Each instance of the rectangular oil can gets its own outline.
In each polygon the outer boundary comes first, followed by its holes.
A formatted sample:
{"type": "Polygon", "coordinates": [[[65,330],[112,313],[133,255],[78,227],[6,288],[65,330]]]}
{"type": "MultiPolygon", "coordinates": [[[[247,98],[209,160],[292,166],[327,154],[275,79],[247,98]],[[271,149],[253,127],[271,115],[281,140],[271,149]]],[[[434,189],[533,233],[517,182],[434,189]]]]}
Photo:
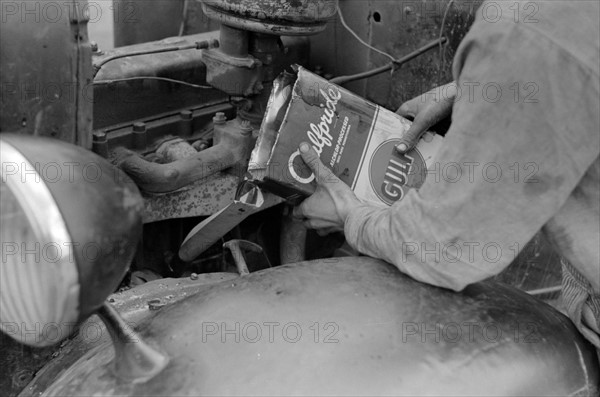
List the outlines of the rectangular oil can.
{"type": "Polygon", "coordinates": [[[249,166],[250,178],[264,188],[292,202],[297,202],[313,193],[316,187],[315,176],[303,162],[298,149],[300,142],[309,142],[319,155],[322,163],[351,188],[361,200],[387,207],[402,199],[410,189],[417,189],[425,182],[428,167],[432,162],[443,141],[441,136],[427,132],[414,149],[402,155],[394,149],[410,126],[410,121],[314,74],[300,66],[294,66],[295,74],[286,72],[276,79],[249,166]]]}

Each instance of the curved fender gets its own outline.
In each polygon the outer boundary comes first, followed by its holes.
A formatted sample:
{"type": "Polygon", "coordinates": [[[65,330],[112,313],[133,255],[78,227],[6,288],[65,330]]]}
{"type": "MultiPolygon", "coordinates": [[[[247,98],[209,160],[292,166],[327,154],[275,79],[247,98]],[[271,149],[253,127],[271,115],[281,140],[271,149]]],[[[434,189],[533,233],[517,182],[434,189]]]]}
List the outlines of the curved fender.
{"type": "Polygon", "coordinates": [[[45,395],[91,395],[95,393],[126,395],[365,395],[570,395],[576,392],[593,395],[598,392],[599,370],[594,348],[582,338],[568,319],[551,307],[526,294],[509,287],[486,282],[475,284],[458,293],[422,284],[402,275],[394,266],[369,258],[344,258],[296,264],[266,270],[217,284],[159,311],[140,328],[146,340],[166,352],[171,358],[169,366],[153,379],[143,384],[133,384],[121,381],[111,373],[112,349],[96,349],[73,365],[46,391],[45,395]]]}

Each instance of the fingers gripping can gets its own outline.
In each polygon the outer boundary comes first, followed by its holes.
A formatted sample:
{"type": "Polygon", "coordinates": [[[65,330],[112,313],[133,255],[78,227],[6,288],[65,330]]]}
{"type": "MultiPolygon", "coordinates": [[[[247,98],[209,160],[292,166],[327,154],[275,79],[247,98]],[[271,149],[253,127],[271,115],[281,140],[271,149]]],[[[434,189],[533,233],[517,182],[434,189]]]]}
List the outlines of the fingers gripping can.
{"type": "Polygon", "coordinates": [[[442,143],[443,137],[427,132],[414,149],[402,155],[394,149],[410,126],[410,121],[314,74],[300,66],[294,66],[295,74],[285,72],[276,79],[249,166],[251,178],[266,189],[291,201],[297,201],[313,193],[316,186],[315,177],[303,161],[298,150],[300,142],[308,142],[319,155],[322,163],[350,187],[360,199],[383,206],[390,205],[402,199],[409,189],[418,189],[425,182],[427,171],[442,143]]]}

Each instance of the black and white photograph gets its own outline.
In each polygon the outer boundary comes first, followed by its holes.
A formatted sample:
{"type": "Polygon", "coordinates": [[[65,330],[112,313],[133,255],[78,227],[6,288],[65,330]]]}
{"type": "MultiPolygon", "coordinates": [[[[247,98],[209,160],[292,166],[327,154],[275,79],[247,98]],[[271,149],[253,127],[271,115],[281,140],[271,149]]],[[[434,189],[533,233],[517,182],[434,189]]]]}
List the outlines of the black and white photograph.
{"type": "Polygon", "coordinates": [[[600,397],[600,0],[0,0],[0,397],[277,396],[521,396],[600,397]]]}

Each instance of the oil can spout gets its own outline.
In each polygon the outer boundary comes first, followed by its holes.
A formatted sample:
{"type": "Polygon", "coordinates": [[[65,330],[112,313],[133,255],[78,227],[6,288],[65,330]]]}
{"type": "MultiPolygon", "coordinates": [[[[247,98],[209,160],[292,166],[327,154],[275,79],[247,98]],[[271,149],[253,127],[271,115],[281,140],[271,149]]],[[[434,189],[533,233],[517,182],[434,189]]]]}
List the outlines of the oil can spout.
{"type": "Polygon", "coordinates": [[[155,349],[142,340],[140,335],[133,330],[121,317],[115,308],[105,301],[103,306],[99,309],[97,313],[104,323],[110,334],[114,347],[115,352],[113,369],[116,376],[123,379],[136,383],[140,383],[148,381],[158,374],[167,366],[169,359],[167,356],[155,349]]]}

